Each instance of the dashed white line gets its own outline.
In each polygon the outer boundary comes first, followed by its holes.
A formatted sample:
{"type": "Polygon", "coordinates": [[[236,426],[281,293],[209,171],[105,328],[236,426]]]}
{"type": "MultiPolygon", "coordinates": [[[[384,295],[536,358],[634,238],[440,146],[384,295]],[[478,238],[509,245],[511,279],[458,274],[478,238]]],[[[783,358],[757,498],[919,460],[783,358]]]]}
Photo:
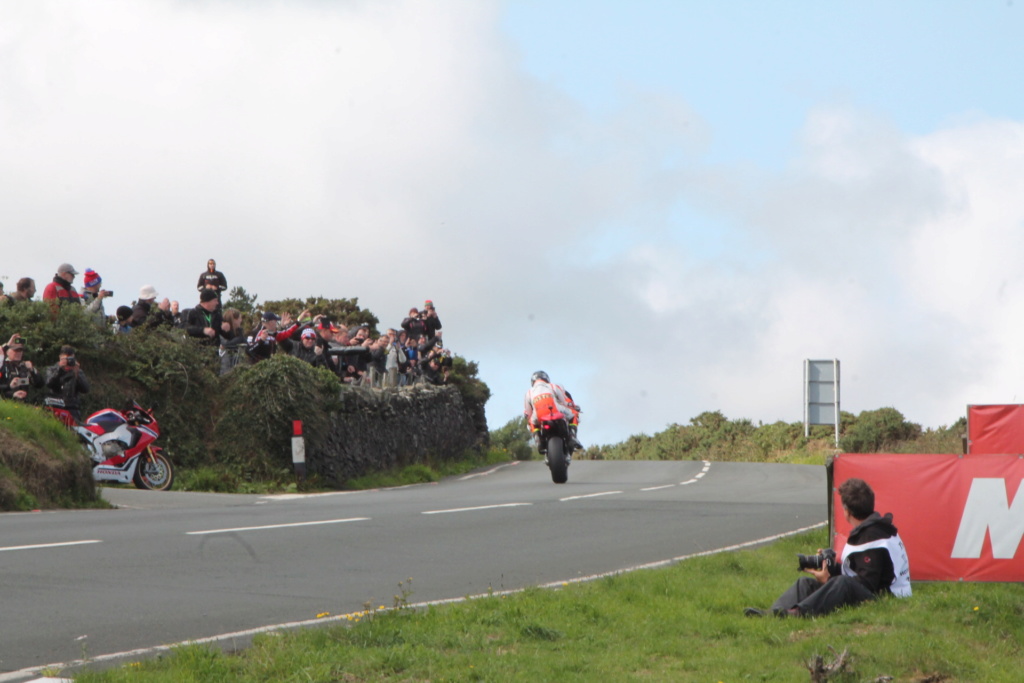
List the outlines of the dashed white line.
{"type": "Polygon", "coordinates": [[[686,485],[690,484],[695,483],[705,476],[708,472],[710,470],[711,464],[709,461],[703,461],[704,465],[700,473],[696,474],[692,479],[682,482],[680,482],[680,485],[686,485]]]}
{"type": "Polygon", "coordinates": [[[649,491],[654,491],[669,488],[675,487],[677,484],[670,484],[666,485],[652,487],[650,487],[639,489],[644,492],[649,491]]]}
{"type": "Polygon", "coordinates": [[[246,531],[264,530],[310,526],[336,524],[360,521],[365,521],[371,519],[366,517],[329,520],[283,524],[217,529],[186,532],[186,535],[202,535],[209,534],[230,533],[246,531]]]}
{"type": "Polygon", "coordinates": [[[7,551],[54,548],[81,545],[101,543],[103,541],[97,540],[84,540],[80,541],[64,542],[59,543],[41,544],[28,545],[18,546],[0,547],[0,552],[7,551]]]}
{"type": "Polygon", "coordinates": [[[623,491],[608,491],[604,492],[601,492],[589,494],[574,496],[567,497],[559,499],[561,503],[562,502],[604,496],[617,494],[621,494],[623,491]]]}
{"type": "Polygon", "coordinates": [[[438,510],[424,511],[420,514],[428,515],[452,513],[493,509],[526,506],[532,505],[532,503],[508,503],[504,504],[498,504],[492,505],[471,507],[447,509],[438,510]]]}

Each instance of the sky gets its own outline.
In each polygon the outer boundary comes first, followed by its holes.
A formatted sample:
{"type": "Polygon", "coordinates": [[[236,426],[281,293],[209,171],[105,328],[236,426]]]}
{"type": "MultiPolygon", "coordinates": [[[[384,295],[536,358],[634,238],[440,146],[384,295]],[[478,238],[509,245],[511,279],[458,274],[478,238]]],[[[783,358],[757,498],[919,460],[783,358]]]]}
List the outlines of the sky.
{"type": "Polygon", "coordinates": [[[531,372],[543,368],[583,406],[579,439],[586,445],[616,443],[636,434],[652,434],[711,410],[757,423],[803,421],[803,360],[839,358],[841,409],[854,413],[891,406],[926,428],[950,425],[972,404],[1024,402],[1024,191],[1024,4],[1016,0],[792,1],[412,0],[0,0],[0,277],[9,291],[26,274],[43,286],[62,262],[100,271],[114,307],[131,302],[145,283],[187,308],[207,259],[261,301],[312,296],[356,298],[387,326],[397,326],[410,308],[434,300],[449,348],[475,362],[493,394],[486,408],[492,430],[519,414],[531,372]]]}

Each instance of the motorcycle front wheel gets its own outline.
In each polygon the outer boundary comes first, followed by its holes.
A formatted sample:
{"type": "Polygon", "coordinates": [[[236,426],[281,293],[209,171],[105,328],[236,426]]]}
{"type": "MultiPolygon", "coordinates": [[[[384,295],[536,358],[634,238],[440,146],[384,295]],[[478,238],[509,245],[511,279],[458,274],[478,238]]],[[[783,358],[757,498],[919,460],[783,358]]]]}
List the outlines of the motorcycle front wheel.
{"type": "Polygon", "coordinates": [[[145,452],[140,455],[140,460],[133,477],[133,483],[137,488],[142,489],[165,491],[171,488],[173,481],[173,468],[168,458],[148,447],[145,452]]]}
{"type": "Polygon", "coordinates": [[[563,484],[567,482],[567,471],[568,465],[564,449],[563,441],[561,437],[549,437],[547,444],[547,458],[553,482],[557,484],[563,484]]]}

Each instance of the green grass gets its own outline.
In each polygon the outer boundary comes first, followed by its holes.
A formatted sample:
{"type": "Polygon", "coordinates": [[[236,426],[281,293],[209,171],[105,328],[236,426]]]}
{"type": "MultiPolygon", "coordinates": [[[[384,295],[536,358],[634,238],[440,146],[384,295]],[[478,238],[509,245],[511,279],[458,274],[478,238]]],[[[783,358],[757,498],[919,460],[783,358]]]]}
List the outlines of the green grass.
{"type": "Polygon", "coordinates": [[[57,457],[70,457],[70,454],[77,454],[82,448],[76,436],[53,417],[49,411],[17,401],[0,400],[0,426],[17,439],[32,443],[57,457]]]}
{"type": "Polygon", "coordinates": [[[831,659],[830,647],[850,654],[848,670],[829,681],[873,681],[887,675],[898,681],[1019,681],[1024,634],[1024,605],[1017,584],[917,583],[912,599],[885,599],[816,619],[745,618],[743,606],[768,606],[798,575],[794,554],[825,545],[824,529],[761,548],[692,559],[668,568],[635,572],[553,590],[539,589],[414,610],[401,607],[410,597],[405,583],[398,609],[374,611],[319,628],[260,636],[250,648],[232,655],[203,646],[179,647],[168,656],[104,672],[79,674],[76,681],[103,683],[129,681],[592,681],[809,681],[805,663],[817,654],[831,659]]]}

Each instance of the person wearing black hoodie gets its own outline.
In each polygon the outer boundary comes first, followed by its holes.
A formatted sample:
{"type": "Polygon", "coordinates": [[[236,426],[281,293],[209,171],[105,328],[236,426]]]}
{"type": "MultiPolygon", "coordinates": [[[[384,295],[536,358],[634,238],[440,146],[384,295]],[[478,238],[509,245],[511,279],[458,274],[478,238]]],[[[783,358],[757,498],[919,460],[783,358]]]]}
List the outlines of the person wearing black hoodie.
{"type": "Polygon", "coordinates": [[[810,568],[803,569],[812,576],[799,578],[772,606],[770,611],[754,608],[745,608],[746,616],[818,616],[827,614],[843,606],[859,604],[885,594],[908,598],[911,594],[909,562],[905,548],[889,513],[883,516],[874,511],[874,493],[868,484],[861,479],[850,478],[838,488],[846,521],[853,526],[839,562],[822,561],[820,569],[810,568]]]}

